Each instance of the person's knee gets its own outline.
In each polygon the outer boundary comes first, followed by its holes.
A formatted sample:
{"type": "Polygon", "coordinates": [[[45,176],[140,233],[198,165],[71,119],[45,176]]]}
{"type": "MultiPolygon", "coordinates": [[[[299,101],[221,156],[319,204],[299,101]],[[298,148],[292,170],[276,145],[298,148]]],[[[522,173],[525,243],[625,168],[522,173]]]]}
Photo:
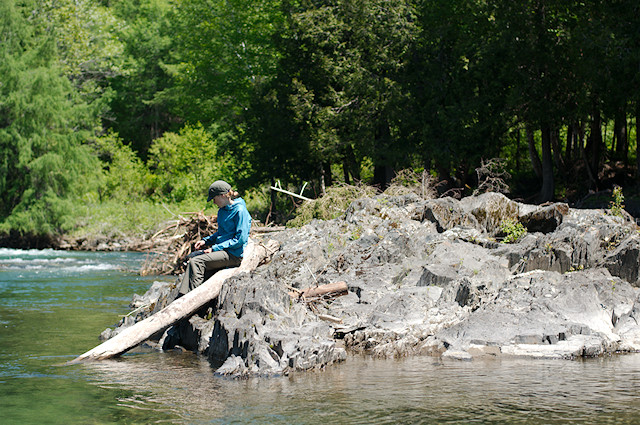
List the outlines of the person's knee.
{"type": "Polygon", "coordinates": [[[201,269],[205,267],[205,263],[203,259],[202,258],[194,257],[189,262],[188,267],[192,269],[193,270],[197,270],[201,269]]]}

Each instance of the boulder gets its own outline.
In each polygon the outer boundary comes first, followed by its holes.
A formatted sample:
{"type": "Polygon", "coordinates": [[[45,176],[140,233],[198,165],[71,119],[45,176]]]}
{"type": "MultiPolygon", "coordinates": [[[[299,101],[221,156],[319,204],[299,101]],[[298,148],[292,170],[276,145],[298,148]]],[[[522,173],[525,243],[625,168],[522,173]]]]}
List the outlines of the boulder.
{"type": "Polygon", "coordinates": [[[532,208],[522,208],[518,220],[527,228],[529,232],[539,232],[547,234],[556,230],[561,224],[565,215],[567,215],[569,211],[569,206],[564,203],[556,203],[554,204],[532,208]]]}
{"type": "Polygon", "coordinates": [[[490,193],[464,198],[460,202],[465,212],[474,216],[484,231],[490,235],[494,235],[501,231],[501,224],[507,220],[518,220],[520,204],[511,200],[504,195],[499,193],[490,193]]]}

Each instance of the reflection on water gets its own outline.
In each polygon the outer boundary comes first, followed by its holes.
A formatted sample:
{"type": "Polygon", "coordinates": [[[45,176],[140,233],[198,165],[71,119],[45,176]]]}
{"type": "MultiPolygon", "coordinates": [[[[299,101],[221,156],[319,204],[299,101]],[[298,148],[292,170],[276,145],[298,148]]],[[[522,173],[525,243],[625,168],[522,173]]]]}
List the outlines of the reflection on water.
{"type": "Polygon", "coordinates": [[[125,388],[133,393],[120,401],[121,405],[134,409],[163,409],[185,423],[291,423],[308,424],[331,423],[351,424],[374,423],[466,423],[473,421],[484,423],[636,423],[640,407],[638,388],[640,377],[640,356],[635,355],[580,361],[510,359],[476,362],[441,361],[426,357],[397,360],[379,360],[352,356],[345,362],[322,372],[300,373],[287,377],[234,380],[215,377],[206,360],[191,354],[154,353],[128,356],[120,360],[81,365],[94,385],[110,388],[125,388]]]}
{"type": "Polygon", "coordinates": [[[206,360],[191,353],[136,352],[120,359],[68,366],[62,364],[97,345],[99,333],[127,313],[132,294],[145,292],[154,277],[143,278],[127,271],[136,269],[145,257],[138,254],[114,253],[76,253],[52,251],[0,250],[0,424],[139,424],[162,423],[207,424],[351,424],[532,423],[600,423],[604,424],[639,423],[640,354],[581,361],[507,359],[479,362],[442,361],[432,358],[415,358],[391,361],[355,357],[321,372],[299,373],[286,377],[233,380],[216,377],[206,360]]]}

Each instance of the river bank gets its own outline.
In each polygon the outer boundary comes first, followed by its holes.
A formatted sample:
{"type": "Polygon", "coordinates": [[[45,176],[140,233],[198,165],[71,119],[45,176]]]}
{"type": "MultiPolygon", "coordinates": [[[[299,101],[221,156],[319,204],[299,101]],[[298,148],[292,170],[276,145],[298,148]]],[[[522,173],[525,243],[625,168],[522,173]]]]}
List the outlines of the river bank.
{"type": "MultiPolygon", "coordinates": [[[[218,374],[238,376],[285,374],[293,371],[322,368],[345,359],[347,353],[365,353],[386,358],[425,355],[462,360],[511,356],[546,358],[577,358],[636,351],[640,346],[640,328],[634,320],[640,309],[638,298],[640,235],[632,218],[601,209],[573,209],[562,203],[539,206],[518,203],[498,194],[492,193],[457,200],[450,198],[425,200],[411,194],[399,196],[380,195],[355,201],[339,219],[313,222],[299,229],[289,229],[267,236],[278,241],[281,247],[272,260],[252,273],[227,280],[218,299],[197,315],[172,327],[153,345],[164,350],[180,347],[207,357],[218,374]],[[290,297],[291,291],[338,281],[347,282],[348,294],[332,299],[303,300],[290,297]],[[504,243],[509,237],[504,222],[520,223],[529,231],[513,243],[504,243]]],[[[146,295],[133,297],[132,308],[137,311],[121,324],[122,328],[151,314],[170,302],[175,281],[155,284],[146,295]]],[[[104,338],[113,334],[117,329],[105,331],[104,338]]]]}

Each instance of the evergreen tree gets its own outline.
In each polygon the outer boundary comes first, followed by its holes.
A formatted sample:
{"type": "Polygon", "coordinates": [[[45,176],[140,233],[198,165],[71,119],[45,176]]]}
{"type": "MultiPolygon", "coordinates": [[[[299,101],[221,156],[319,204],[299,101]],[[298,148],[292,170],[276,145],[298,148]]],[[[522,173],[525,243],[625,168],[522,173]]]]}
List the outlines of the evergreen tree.
{"type": "Polygon", "coordinates": [[[154,139],[162,136],[165,131],[178,130],[183,113],[178,109],[171,113],[172,103],[166,91],[171,91],[172,79],[165,69],[165,64],[172,62],[171,52],[174,45],[173,38],[174,27],[170,18],[171,10],[169,0],[121,0],[111,7],[122,23],[116,32],[124,47],[123,55],[126,68],[108,78],[108,86],[112,91],[110,98],[110,112],[103,117],[103,125],[118,133],[119,137],[133,149],[142,159],[146,160],[149,147],[154,139]]]}
{"type": "Polygon", "coordinates": [[[100,175],[97,159],[83,142],[91,132],[95,123],[90,110],[78,97],[68,79],[64,77],[58,63],[55,42],[45,34],[39,37],[20,28],[29,26],[20,10],[10,3],[3,6],[9,12],[0,15],[5,41],[0,47],[0,142],[0,218],[5,220],[4,228],[16,229],[23,233],[50,234],[69,229],[73,224],[69,220],[69,213],[73,206],[73,201],[87,191],[96,190],[100,175]]]}
{"type": "Polygon", "coordinates": [[[407,116],[410,99],[404,83],[406,61],[412,45],[414,18],[411,2],[357,1],[284,2],[282,8],[287,22],[276,41],[280,56],[278,77],[270,86],[264,88],[247,115],[248,135],[256,144],[251,162],[259,165],[263,181],[275,177],[292,181],[309,179],[331,181],[331,164],[342,164],[346,182],[351,177],[360,180],[360,162],[365,156],[372,161],[376,170],[374,182],[383,186],[390,181],[392,169],[409,165],[411,145],[408,141],[407,116]]]}

